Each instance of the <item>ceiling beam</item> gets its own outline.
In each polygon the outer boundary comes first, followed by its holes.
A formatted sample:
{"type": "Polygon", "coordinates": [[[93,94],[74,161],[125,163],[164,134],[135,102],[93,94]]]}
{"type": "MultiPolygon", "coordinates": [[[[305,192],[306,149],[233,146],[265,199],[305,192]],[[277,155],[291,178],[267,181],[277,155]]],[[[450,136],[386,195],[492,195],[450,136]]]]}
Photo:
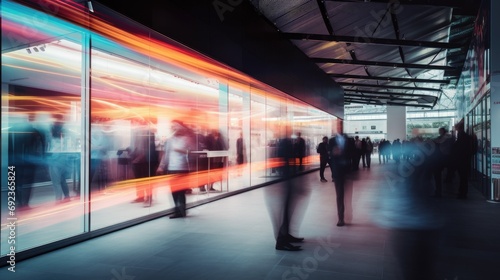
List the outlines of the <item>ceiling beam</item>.
{"type": "MultiPolygon", "coordinates": [[[[386,100],[386,102],[397,101],[414,102],[418,102],[418,99],[407,98],[399,97],[379,97],[381,98],[375,97],[366,97],[358,95],[352,94],[346,94],[343,96],[350,98],[361,99],[368,98],[367,99],[380,100],[386,100]]],[[[435,100],[428,102],[425,103],[431,103],[435,100]]],[[[426,104],[424,103],[418,103],[421,104],[426,104]]]]}
{"type": "Polygon", "coordinates": [[[325,6],[324,0],[317,0],[317,3],[319,8],[321,12],[322,17],[326,27],[330,35],[334,35],[334,33],[333,28],[329,19],[329,18],[326,7],[325,6]]]}
{"type": "Polygon", "coordinates": [[[431,48],[449,49],[454,48],[460,48],[463,44],[455,43],[438,42],[426,41],[404,40],[390,39],[378,38],[355,36],[348,36],[334,35],[320,34],[298,33],[282,33],[285,38],[292,40],[307,40],[330,41],[369,44],[391,45],[396,46],[409,46],[431,48]]]}
{"type": "Polygon", "coordinates": [[[344,74],[328,73],[329,76],[333,78],[353,79],[370,80],[382,80],[392,82],[399,82],[420,83],[433,83],[444,84],[448,84],[451,82],[448,80],[443,80],[423,79],[409,78],[387,77],[380,77],[370,76],[354,75],[344,74]]]}
{"type": "Polygon", "coordinates": [[[356,65],[373,66],[377,66],[397,68],[411,68],[418,69],[441,70],[461,70],[457,67],[454,67],[442,65],[428,65],[422,64],[400,63],[387,62],[375,61],[353,60],[340,59],[326,58],[311,58],[312,61],[316,63],[326,63],[349,64],[356,65]]]}
{"type": "MultiPolygon", "coordinates": [[[[398,0],[396,3],[399,5],[411,5],[430,6],[439,7],[452,8],[456,10],[455,14],[465,15],[469,15],[474,13],[475,3],[473,2],[477,0],[441,0],[437,1],[433,0],[398,0]]],[[[368,0],[370,1],[362,0],[326,0],[324,1],[335,2],[360,3],[368,3],[370,2],[375,3],[390,4],[395,2],[394,0],[368,0]]]]}
{"type": "Polygon", "coordinates": [[[371,91],[367,90],[358,90],[344,89],[345,92],[353,92],[361,94],[375,95],[384,96],[408,96],[421,98],[425,98],[429,97],[434,98],[438,98],[437,96],[421,94],[410,94],[406,93],[388,92],[371,91]]]}
{"type": "Polygon", "coordinates": [[[344,98],[344,103],[368,104],[371,105],[382,105],[401,106],[410,107],[427,108],[431,108],[435,107],[433,105],[417,104],[406,104],[391,102],[384,103],[379,100],[366,99],[362,99],[344,98]]]}
{"type": "Polygon", "coordinates": [[[409,90],[424,91],[443,91],[439,88],[417,87],[397,86],[385,85],[372,84],[354,83],[338,82],[337,84],[343,87],[359,87],[372,88],[393,89],[409,90]]]}

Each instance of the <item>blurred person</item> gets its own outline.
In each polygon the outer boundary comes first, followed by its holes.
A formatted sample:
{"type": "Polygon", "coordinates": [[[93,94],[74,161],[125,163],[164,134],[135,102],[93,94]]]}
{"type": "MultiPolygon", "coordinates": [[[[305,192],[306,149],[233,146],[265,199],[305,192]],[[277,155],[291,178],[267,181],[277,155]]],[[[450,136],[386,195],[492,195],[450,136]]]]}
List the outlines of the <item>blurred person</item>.
{"type": "Polygon", "coordinates": [[[295,157],[298,158],[299,162],[299,170],[303,170],[303,158],[305,157],[306,153],[306,143],[303,137],[302,136],[301,132],[299,132],[297,133],[297,137],[295,140],[294,147],[295,157]]]}
{"type": "MultiPolygon", "coordinates": [[[[237,165],[241,165],[246,162],[245,158],[246,150],[246,146],[243,137],[243,133],[240,132],[238,139],[236,141],[236,161],[237,165]]],[[[241,169],[238,169],[238,175],[241,175],[241,169]]]]}
{"type": "Polygon", "coordinates": [[[301,205],[305,193],[302,185],[295,185],[292,178],[296,175],[296,171],[291,165],[291,161],[295,161],[294,144],[292,139],[286,136],[286,132],[289,132],[288,127],[285,132],[279,139],[277,143],[276,159],[280,162],[279,171],[278,173],[283,180],[277,186],[277,188],[266,188],[266,200],[271,220],[276,241],[275,250],[296,251],[302,250],[300,246],[294,245],[291,243],[299,243],[304,241],[304,238],[293,236],[290,231],[292,224],[297,225],[297,216],[301,214],[297,207],[301,205]]]}
{"type": "Polygon", "coordinates": [[[457,138],[452,147],[452,154],[451,156],[456,170],[459,176],[458,199],[466,199],[468,192],[468,183],[470,168],[473,152],[473,142],[471,136],[465,132],[463,122],[456,124],[457,138]]]}
{"type": "Polygon", "coordinates": [[[390,157],[391,157],[392,149],[392,145],[389,139],[384,142],[384,151],[383,155],[384,159],[384,163],[389,163],[390,157]]]}
{"type": "Polygon", "coordinates": [[[353,159],[353,163],[352,170],[359,170],[359,166],[362,153],[362,142],[359,138],[359,136],[355,136],[354,139],[354,147],[353,154],[354,158],[353,159]]]}
{"type": "Polygon", "coordinates": [[[327,182],[327,180],[324,175],[324,170],[325,172],[326,167],[329,163],[330,155],[329,156],[328,141],[328,137],[324,136],[321,143],[319,143],[317,149],[317,153],[319,153],[320,157],[320,169],[319,173],[321,182],[327,182]]]}
{"type": "Polygon", "coordinates": [[[346,149],[347,158],[349,163],[349,170],[347,171],[351,171],[353,166],[354,166],[356,159],[356,155],[355,138],[353,137],[348,137],[346,134],[345,136],[347,140],[345,149],[346,149]]]}
{"type": "Polygon", "coordinates": [[[394,161],[398,164],[400,163],[401,155],[401,143],[399,138],[397,138],[397,139],[393,141],[391,151],[392,153],[392,157],[394,161]]]}
{"type": "Polygon", "coordinates": [[[443,217],[436,200],[432,199],[432,156],[426,156],[426,151],[432,151],[433,145],[431,141],[424,142],[420,139],[414,139],[415,144],[411,153],[414,155],[411,160],[401,163],[408,167],[404,173],[395,165],[388,168],[388,184],[384,184],[381,189],[381,197],[372,213],[374,222],[379,226],[389,230],[389,245],[395,253],[395,260],[398,264],[400,274],[395,278],[409,280],[435,279],[435,263],[439,245],[440,231],[443,225],[443,217]]]}
{"type": "Polygon", "coordinates": [[[378,154],[379,164],[385,163],[383,155],[385,151],[384,152],[385,146],[385,139],[381,139],[378,145],[378,154]]]}
{"type": "Polygon", "coordinates": [[[89,178],[90,182],[91,190],[102,191],[106,188],[108,176],[108,172],[106,158],[107,160],[107,154],[110,149],[111,145],[109,137],[103,130],[103,124],[99,123],[94,123],[91,125],[90,156],[90,171],[89,178]]]}
{"type": "MultiPolygon", "coordinates": [[[[137,130],[134,142],[134,149],[129,152],[130,160],[135,178],[147,178],[155,175],[155,171],[157,170],[158,162],[158,156],[155,144],[155,134],[149,129],[141,128],[137,130]]],[[[136,199],[132,202],[139,203],[143,202],[145,207],[151,206],[152,202],[152,187],[148,184],[140,184],[140,186],[136,186],[136,199]]]]}
{"type": "Polygon", "coordinates": [[[63,153],[68,151],[67,142],[67,132],[64,127],[63,116],[59,114],[54,116],[55,120],[50,129],[50,138],[48,150],[50,154],[48,158],[49,172],[54,190],[56,202],[66,202],[70,201],[70,195],[68,185],[66,179],[68,178],[69,172],[70,161],[67,154],[63,153]]]}
{"type": "Polygon", "coordinates": [[[346,175],[351,167],[349,163],[348,144],[348,140],[345,134],[339,133],[330,139],[328,143],[330,156],[330,167],[332,175],[332,180],[335,185],[338,220],[337,225],[340,227],[345,225],[344,214],[345,216],[345,187],[346,175]]]}
{"type": "Polygon", "coordinates": [[[362,138],[361,141],[361,158],[363,166],[363,168],[366,168],[366,148],[367,150],[366,143],[366,138],[362,138]]]}
{"type": "Polygon", "coordinates": [[[240,132],[238,139],[236,141],[236,163],[239,165],[243,164],[245,161],[245,152],[246,148],[245,145],[243,138],[243,134],[240,132]]]}
{"type": "Polygon", "coordinates": [[[365,153],[366,167],[369,168],[370,168],[371,164],[371,157],[373,152],[373,148],[374,148],[373,144],[370,138],[368,137],[366,137],[366,146],[365,153]]]}
{"type": "MultiPolygon", "coordinates": [[[[189,152],[195,150],[197,146],[194,132],[189,128],[180,120],[173,120],[171,123],[172,136],[166,140],[164,153],[157,170],[157,174],[174,174],[187,175],[192,169],[194,164],[191,157],[189,156],[189,152]]],[[[169,217],[172,219],[186,217],[186,190],[188,186],[184,189],[176,190],[172,190],[172,195],[175,207],[174,209],[175,213],[169,217]]]]}
{"type": "Polygon", "coordinates": [[[17,118],[9,117],[8,142],[8,166],[14,166],[16,188],[15,189],[16,205],[21,209],[29,209],[29,205],[32,191],[32,186],[35,180],[35,175],[38,170],[44,167],[45,163],[46,141],[44,133],[35,127],[29,119],[21,117],[17,118]]]}
{"type": "MultiPolygon", "coordinates": [[[[441,127],[439,130],[439,136],[432,140],[436,146],[433,156],[432,175],[433,173],[435,188],[434,194],[437,198],[442,196],[442,173],[444,169],[448,166],[450,159],[454,140],[452,136],[448,134],[445,128],[441,127]]],[[[451,172],[447,168],[447,173],[451,172]]]]}

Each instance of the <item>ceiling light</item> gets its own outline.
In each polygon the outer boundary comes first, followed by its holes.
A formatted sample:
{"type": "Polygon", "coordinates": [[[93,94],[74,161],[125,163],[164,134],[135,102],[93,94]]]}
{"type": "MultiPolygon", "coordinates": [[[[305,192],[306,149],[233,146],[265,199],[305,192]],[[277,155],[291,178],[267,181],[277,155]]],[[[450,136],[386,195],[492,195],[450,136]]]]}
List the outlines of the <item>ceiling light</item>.
{"type": "Polygon", "coordinates": [[[88,8],[90,12],[94,13],[93,6],[91,1],[87,1],[88,8]]]}

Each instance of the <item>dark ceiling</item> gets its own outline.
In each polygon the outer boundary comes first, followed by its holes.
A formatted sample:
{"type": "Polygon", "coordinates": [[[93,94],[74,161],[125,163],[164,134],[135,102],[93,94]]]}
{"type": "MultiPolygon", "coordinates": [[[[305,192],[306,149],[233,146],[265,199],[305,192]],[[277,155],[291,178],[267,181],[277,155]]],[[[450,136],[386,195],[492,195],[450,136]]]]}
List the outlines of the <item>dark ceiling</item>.
{"type": "Polygon", "coordinates": [[[473,34],[475,18],[481,1],[462,0],[306,0],[250,0],[256,9],[285,36],[344,89],[345,104],[355,103],[379,105],[393,105],[450,109],[454,104],[449,89],[454,89],[460,76],[473,34]]]}

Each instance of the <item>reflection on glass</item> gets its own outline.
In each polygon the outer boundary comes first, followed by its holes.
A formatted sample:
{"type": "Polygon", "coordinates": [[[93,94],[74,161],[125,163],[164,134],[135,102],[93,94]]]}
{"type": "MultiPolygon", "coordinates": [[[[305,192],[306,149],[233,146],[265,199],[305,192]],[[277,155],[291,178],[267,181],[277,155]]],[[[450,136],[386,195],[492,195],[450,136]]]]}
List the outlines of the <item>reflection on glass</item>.
{"type": "MultiPolygon", "coordinates": [[[[31,10],[9,1],[2,1],[2,160],[2,170],[12,169],[12,186],[16,186],[11,194],[2,180],[1,240],[5,240],[9,233],[6,226],[10,218],[16,218],[16,248],[17,252],[83,233],[84,229],[84,210],[81,200],[81,164],[82,136],[82,50],[82,38],[81,33],[67,26],[59,25],[58,20],[45,14],[31,10]],[[54,25],[39,25],[31,19],[42,17],[54,25]],[[9,194],[15,201],[15,207],[8,210],[6,201],[9,194]]],[[[2,255],[6,254],[7,246],[0,246],[2,255]]]]}

